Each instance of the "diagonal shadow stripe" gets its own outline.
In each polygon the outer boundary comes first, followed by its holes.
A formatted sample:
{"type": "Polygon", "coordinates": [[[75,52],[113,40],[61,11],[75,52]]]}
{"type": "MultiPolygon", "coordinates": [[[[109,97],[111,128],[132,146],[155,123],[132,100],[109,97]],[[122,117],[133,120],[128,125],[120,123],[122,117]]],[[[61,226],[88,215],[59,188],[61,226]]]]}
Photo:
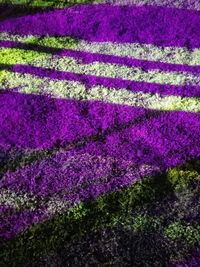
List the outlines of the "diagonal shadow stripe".
{"type": "Polygon", "coordinates": [[[61,51],[63,51],[59,48],[54,48],[40,45],[36,44],[18,42],[8,41],[0,41],[0,45],[1,47],[10,48],[17,48],[25,50],[30,50],[38,52],[53,54],[57,53],[61,51]]]}
{"type": "Polygon", "coordinates": [[[23,156],[25,155],[21,154],[16,158],[7,164],[3,166],[2,167],[0,173],[0,178],[2,178],[4,173],[10,170],[14,171],[15,170],[19,167],[21,166],[21,162],[23,162],[23,166],[25,166],[37,161],[48,157],[54,154],[59,151],[71,149],[84,147],[86,145],[91,142],[104,142],[106,137],[110,134],[119,132],[124,130],[125,129],[134,125],[142,123],[144,121],[159,117],[163,112],[161,111],[154,111],[148,110],[145,114],[131,120],[126,123],[119,124],[115,124],[111,126],[107,129],[103,131],[101,129],[94,134],[80,138],[77,139],[71,142],[62,143],[62,141],[61,140],[57,140],[53,146],[51,148],[38,151],[31,152],[28,156],[23,156]]]}
{"type": "MultiPolygon", "coordinates": [[[[76,59],[80,59],[82,61],[86,64],[93,62],[98,61],[106,63],[115,63],[121,65],[125,65],[129,67],[138,67],[144,70],[154,70],[158,69],[163,71],[174,72],[187,72],[199,74],[200,72],[200,65],[190,65],[174,63],[155,61],[139,58],[134,58],[134,56],[129,57],[125,56],[118,55],[108,54],[101,53],[97,52],[93,52],[85,51],[84,47],[80,50],[75,48],[67,48],[67,41],[66,44],[66,48],[52,47],[35,43],[27,43],[15,41],[1,40],[0,43],[0,48],[16,48],[21,49],[25,51],[30,51],[28,50],[34,51],[39,53],[43,53],[67,57],[68,56],[76,59]]],[[[36,37],[38,38],[38,42],[43,39],[42,35],[41,37],[36,37]]],[[[74,45],[78,44],[78,39],[74,39],[75,44],[74,45]]]]}
{"type": "MultiPolygon", "coordinates": [[[[27,51],[31,50],[33,51],[50,54],[58,54],[60,53],[65,49],[61,48],[57,48],[46,46],[41,45],[34,43],[25,43],[21,42],[5,41],[0,41],[0,47],[11,48],[18,48],[27,51]]],[[[41,36],[42,37],[38,37],[38,41],[42,40],[43,37],[41,36]]]]}
{"type": "MultiPolygon", "coordinates": [[[[124,79],[119,77],[117,78],[112,77],[96,76],[91,73],[87,74],[79,72],[73,72],[51,69],[53,68],[46,68],[29,65],[15,64],[16,65],[6,64],[0,64],[0,70],[7,70],[11,73],[28,74],[32,75],[33,77],[46,78],[54,80],[58,80],[63,81],[65,80],[70,81],[77,81],[83,83],[88,89],[94,86],[102,85],[102,86],[110,88],[122,89],[126,89],[131,92],[141,92],[153,94],[158,94],[161,96],[170,96],[195,97],[199,97],[200,93],[200,85],[192,85],[186,84],[180,85],[166,84],[154,83],[136,80],[127,80],[126,77],[124,79]]],[[[8,84],[7,87],[15,87],[15,85],[8,84]]]]}

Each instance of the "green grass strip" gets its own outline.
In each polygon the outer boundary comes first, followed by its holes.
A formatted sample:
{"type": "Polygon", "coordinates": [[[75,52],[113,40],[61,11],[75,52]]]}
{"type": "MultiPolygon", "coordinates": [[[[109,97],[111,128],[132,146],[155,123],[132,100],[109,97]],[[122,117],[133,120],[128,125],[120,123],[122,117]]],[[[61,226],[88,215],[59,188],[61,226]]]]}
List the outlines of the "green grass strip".
{"type": "MultiPolygon", "coordinates": [[[[149,44],[131,43],[127,43],[119,44],[111,42],[89,42],[84,40],[80,40],[75,50],[82,51],[93,53],[98,53],[106,55],[120,56],[124,57],[133,58],[141,60],[155,61],[168,63],[173,64],[183,64],[192,66],[195,65],[197,66],[200,65],[200,49],[196,48],[196,49],[189,50],[185,47],[179,48],[181,47],[160,47],[155,45],[149,44]]],[[[26,43],[32,40],[35,38],[40,40],[39,36],[25,36],[10,34],[3,31],[0,35],[0,40],[15,41],[26,43]]],[[[59,37],[59,40],[64,43],[66,37],[59,37]]]]}
{"type": "Polygon", "coordinates": [[[179,241],[184,242],[191,246],[199,246],[200,244],[200,225],[196,227],[194,227],[190,225],[184,225],[179,222],[177,222],[170,224],[164,231],[166,236],[170,239],[179,241]]]}
{"type": "MultiPolygon", "coordinates": [[[[47,57],[47,53],[30,50],[26,50],[15,48],[1,48],[0,51],[0,64],[8,64],[12,65],[17,64],[30,64],[35,60],[44,60],[46,55],[47,57]]],[[[77,44],[77,40],[74,39],[69,37],[44,37],[42,38],[34,36],[30,36],[24,37],[16,36],[16,40],[14,41],[23,41],[28,44],[35,44],[48,47],[55,48],[62,48],[71,49],[75,48],[77,44]]],[[[9,76],[10,72],[5,70],[1,70],[0,73],[0,82],[4,82],[9,76]]],[[[4,39],[4,35],[1,35],[0,39],[2,40],[6,39],[6,33],[4,39]]]]}
{"type": "Polygon", "coordinates": [[[1,4],[21,5],[25,5],[27,7],[37,7],[46,8],[50,7],[59,8],[63,8],[73,4],[77,4],[92,3],[97,3],[102,1],[100,0],[56,0],[58,1],[52,0],[1,0],[0,3],[1,4]]]}

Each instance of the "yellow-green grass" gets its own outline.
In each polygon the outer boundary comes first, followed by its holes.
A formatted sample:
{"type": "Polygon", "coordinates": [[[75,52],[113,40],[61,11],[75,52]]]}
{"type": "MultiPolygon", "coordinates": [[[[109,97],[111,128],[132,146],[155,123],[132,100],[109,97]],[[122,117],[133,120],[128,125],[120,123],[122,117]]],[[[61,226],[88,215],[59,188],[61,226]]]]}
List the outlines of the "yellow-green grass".
{"type": "Polygon", "coordinates": [[[63,8],[70,5],[75,4],[93,3],[97,3],[101,1],[102,0],[59,0],[57,1],[53,0],[49,1],[45,0],[9,0],[0,0],[0,4],[6,4],[19,5],[23,5],[27,7],[37,7],[46,8],[50,7],[59,8],[63,8]]]}
{"type": "MultiPolygon", "coordinates": [[[[93,53],[98,53],[108,55],[122,56],[130,58],[134,58],[143,60],[156,61],[174,64],[180,64],[193,65],[195,66],[200,65],[200,49],[197,48],[190,50],[185,47],[180,48],[178,47],[162,47],[150,44],[130,43],[119,44],[110,42],[88,42],[84,40],[79,40],[78,44],[72,48],[79,51],[83,51],[93,53]]],[[[4,32],[0,33],[0,40],[17,41],[27,43],[29,43],[35,40],[39,40],[39,42],[43,43],[43,39],[38,36],[34,36],[30,35],[26,36],[15,35],[4,32]]],[[[65,37],[49,37],[48,36],[49,40],[54,39],[58,39],[63,45],[63,49],[66,44],[66,48],[68,48],[68,43],[65,44],[65,37]]],[[[44,41],[45,39],[48,37],[44,37],[44,41]]]]}
{"type": "MultiPolygon", "coordinates": [[[[39,52],[31,50],[25,50],[14,48],[1,48],[0,51],[0,64],[7,64],[11,65],[18,64],[31,64],[35,59],[41,60],[45,59],[46,53],[44,52],[39,52]]],[[[36,44],[39,45],[56,48],[63,48],[63,47],[72,49],[76,46],[77,42],[75,39],[68,37],[61,38],[57,37],[47,37],[41,38],[34,36],[27,36],[29,37],[25,37],[26,43],[36,44]]],[[[3,82],[6,78],[9,73],[10,72],[4,71],[6,70],[1,70],[0,73],[0,81],[3,82]]],[[[23,40],[23,36],[22,38],[21,40],[18,36],[14,41],[23,40]]],[[[2,38],[1,40],[6,40],[6,38],[2,38]]]]}

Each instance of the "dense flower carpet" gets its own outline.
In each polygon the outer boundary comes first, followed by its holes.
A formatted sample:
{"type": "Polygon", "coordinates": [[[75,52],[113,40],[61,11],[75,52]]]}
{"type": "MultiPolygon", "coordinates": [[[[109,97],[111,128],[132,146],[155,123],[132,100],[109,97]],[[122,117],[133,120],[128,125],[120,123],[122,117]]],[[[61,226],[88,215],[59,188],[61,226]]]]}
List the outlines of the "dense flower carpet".
{"type": "Polygon", "coordinates": [[[67,0],[14,0],[8,1],[0,0],[0,267],[74,267],[79,266],[154,267],[200,267],[200,85],[200,0],[107,0],[101,1],[67,0]]]}

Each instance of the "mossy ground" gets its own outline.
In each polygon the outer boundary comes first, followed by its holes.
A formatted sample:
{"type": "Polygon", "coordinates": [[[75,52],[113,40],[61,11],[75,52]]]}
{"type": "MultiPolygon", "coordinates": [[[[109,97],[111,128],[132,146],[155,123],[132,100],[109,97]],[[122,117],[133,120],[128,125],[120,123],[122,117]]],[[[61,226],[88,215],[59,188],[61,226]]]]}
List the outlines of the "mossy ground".
{"type": "Polygon", "coordinates": [[[24,5],[27,7],[37,7],[44,8],[51,7],[58,8],[62,8],[72,4],[78,4],[89,3],[100,2],[100,0],[60,0],[56,1],[52,0],[1,0],[0,3],[4,4],[17,5],[24,5]]]}
{"type": "MultiPolygon", "coordinates": [[[[1,258],[2,266],[39,266],[36,264],[41,264],[43,258],[56,254],[56,257],[61,257],[65,247],[70,247],[69,251],[75,246],[80,246],[85,238],[89,238],[88,246],[93,246],[92,235],[96,235],[98,231],[112,231],[114,236],[115,231],[126,231],[134,235],[138,235],[147,242],[154,234],[159,233],[159,242],[164,245],[169,246],[168,260],[173,261],[183,258],[185,254],[189,253],[190,249],[200,245],[200,230],[197,218],[198,214],[197,203],[194,202],[199,193],[199,159],[195,162],[190,162],[179,168],[169,170],[166,173],[142,180],[123,190],[111,193],[98,198],[97,200],[92,200],[78,204],[73,208],[60,215],[56,216],[51,220],[43,222],[32,227],[12,240],[3,244],[1,248],[1,258]],[[186,202],[193,202],[193,213],[188,213],[188,207],[183,208],[186,202]]],[[[104,264],[112,264],[118,256],[119,251],[117,249],[106,261],[104,258],[104,264]]],[[[147,258],[146,266],[151,266],[151,257],[156,253],[155,249],[160,249],[155,246],[147,258]]],[[[162,260],[158,261],[158,265],[152,266],[164,266],[162,260]]],[[[109,245],[110,250],[115,245],[114,240],[109,245]]],[[[70,252],[64,251],[66,258],[70,257],[70,252]]],[[[106,240],[106,236],[101,238],[102,246],[106,240]]],[[[56,258],[58,266],[61,259],[56,258]]],[[[97,247],[101,252],[101,243],[97,247]]],[[[142,266],[136,262],[132,262],[137,266],[142,266]]],[[[49,261],[46,266],[53,266],[49,261]]],[[[129,254],[127,260],[132,261],[129,254]]],[[[78,264],[77,266],[81,266],[81,260],[78,264]]],[[[71,258],[71,264],[75,264],[71,258]]]]}

